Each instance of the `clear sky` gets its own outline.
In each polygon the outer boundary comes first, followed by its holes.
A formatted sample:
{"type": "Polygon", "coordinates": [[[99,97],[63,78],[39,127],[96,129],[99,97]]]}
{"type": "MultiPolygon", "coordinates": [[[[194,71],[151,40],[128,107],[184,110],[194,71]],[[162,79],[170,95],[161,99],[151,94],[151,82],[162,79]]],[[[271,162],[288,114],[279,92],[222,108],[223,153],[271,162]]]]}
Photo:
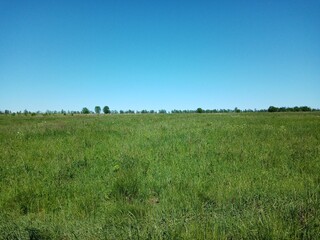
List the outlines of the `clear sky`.
{"type": "Polygon", "coordinates": [[[195,109],[200,106],[205,109],[226,108],[254,109],[267,108],[271,105],[280,106],[297,106],[305,105],[316,108],[320,108],[320,0],[236,0],[232,1],[174,0],[114,0],[88,1],[46,0],[10,1],[0,0],[0,110],[8,109],[14,111],[27,109],[31,111],[62,110],[80,110],[86,106],[92,111],[97,104],[102,107],[106,105],[115,110],[124,110],[195,109]]]}

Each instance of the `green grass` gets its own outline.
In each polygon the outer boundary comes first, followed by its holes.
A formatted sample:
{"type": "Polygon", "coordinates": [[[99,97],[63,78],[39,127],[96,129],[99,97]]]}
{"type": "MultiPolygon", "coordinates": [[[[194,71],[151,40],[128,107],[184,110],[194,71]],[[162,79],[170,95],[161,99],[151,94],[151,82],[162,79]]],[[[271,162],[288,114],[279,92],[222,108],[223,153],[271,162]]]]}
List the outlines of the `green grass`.
{"type": "Polygon", "coordinates": [[[237,114],[196,114],[81,116],[0,116],[0,239],[320,239],[320,113],[243,113],[237,114]]]}

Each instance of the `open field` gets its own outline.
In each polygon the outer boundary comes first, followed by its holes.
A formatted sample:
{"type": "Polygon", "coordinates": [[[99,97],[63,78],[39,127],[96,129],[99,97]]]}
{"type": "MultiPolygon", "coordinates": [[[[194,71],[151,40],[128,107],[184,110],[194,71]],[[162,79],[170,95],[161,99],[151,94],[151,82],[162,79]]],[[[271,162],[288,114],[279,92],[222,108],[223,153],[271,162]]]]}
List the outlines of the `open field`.
{"type": "Polygon", "coordinates": [[[231,113],[227,114],[162,114],[90,116],[0,116],[0,239],[215,239],[320,239],[320,113],[231,113]]]}

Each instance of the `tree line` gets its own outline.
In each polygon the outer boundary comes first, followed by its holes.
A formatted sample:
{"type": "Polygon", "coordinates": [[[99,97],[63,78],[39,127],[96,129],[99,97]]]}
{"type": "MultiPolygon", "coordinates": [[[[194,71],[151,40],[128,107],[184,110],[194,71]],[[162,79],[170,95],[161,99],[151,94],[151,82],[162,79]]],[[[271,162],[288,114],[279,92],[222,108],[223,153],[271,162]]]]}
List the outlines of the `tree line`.
{"type": "Polygon", "coordinates": [[[306,112],[315,111],[319,111],[319,109],[311,109],[311,108],[307,106],[303,106],[297,107],[299,106],[291,107],[279,107],[271,106],[268,108],[268,112],[306,112]]]}
{"type": "Polygon", "coordinates": [[[0,109],[0,114],[11,115],[29,115],[33,116],[41,114],[44,115],[51,115],[60,114],[64,115],[85,114],[102,114],[100,113],[107,114],[173,114],[194,113],[229,113],[252,112],[305,112],[320,111],[320,109],[311,108],[307,106],[283,107],[279,107],[271,106],[267,109],[244,109],[242,110],[238,108],[230,109],[206,109],[198,108],[194,110],[179,110],[175,109],[170,111],[163,109],[157,111],[155,110],[147,110],[145,109],[140,111],[130,110],[110,110],[109,106],[105,106],[102,108],[99,106],[95,106],[94,111],[91,111],[88,107],[83,107],[81,111],[67,111],[63,110],[59,111],[52,111],[48,110],[45,112],[38,111],[36,112],[32,112],[27,110],[14,112],[7,110],[1,111],[0,109]]]}

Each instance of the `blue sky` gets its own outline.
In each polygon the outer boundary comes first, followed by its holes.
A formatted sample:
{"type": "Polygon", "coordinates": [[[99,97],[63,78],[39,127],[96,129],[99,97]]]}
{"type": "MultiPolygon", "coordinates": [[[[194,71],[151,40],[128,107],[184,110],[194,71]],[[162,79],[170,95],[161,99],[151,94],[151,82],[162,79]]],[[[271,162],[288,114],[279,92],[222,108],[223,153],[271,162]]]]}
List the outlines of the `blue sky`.
{"type": "Polygon", "coordinates": [[[31,111],[62,110],[81,110],[83,106],[93,110],[95,105],[108,106],[112,109],[123,110],[195,109],[199,107],[208,109],[237,107],[241,109],[267,108],[271,105],[280,106],[297,106],[306,105],[316,108],[320,108],[320,1],[290,0],[252,1],[248,0],[226,1],[151,0],[95,1],[45,1],[39,0],[17,1],[0,1],[0,110],[8,109],[16,111],[27,109],[31,111]]]}

